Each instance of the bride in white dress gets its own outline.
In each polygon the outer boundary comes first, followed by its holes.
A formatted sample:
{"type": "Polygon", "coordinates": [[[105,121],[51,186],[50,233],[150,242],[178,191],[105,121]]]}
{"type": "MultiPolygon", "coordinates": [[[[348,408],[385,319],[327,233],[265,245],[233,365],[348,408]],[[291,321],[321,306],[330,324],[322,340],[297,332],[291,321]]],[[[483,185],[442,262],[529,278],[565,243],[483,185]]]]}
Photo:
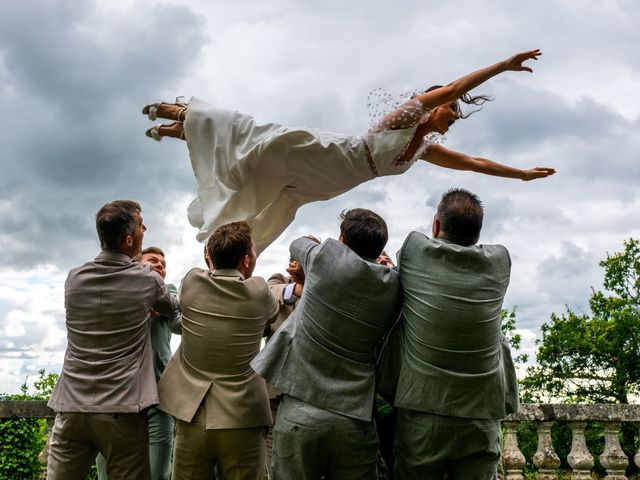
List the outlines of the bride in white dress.
{"type": "Polygon", "coordinates": [[[167,136],[186,140],[198,188],[197,195],[188,208],[189,222],[198,229],[197,239],[204,242],[218,226],[235,221],[248,221],[252,226],[252,235],[258,252],[262,251],[280,235],[293,220],[297,209],[306,203],[333,198],[372,178],[404,173],[418,158],[442,167],[524,180],[543,178],[556,173],[553,168],[539,167],[524,170],[456,152],[430,142],[430,133],[444,134],[461,115],[459,100],[478,105],[487,97],[470,97],[467,92],[496,75],[508,71],[533,71],[524,62],[541,56],[539,49],[516,54],[505,60],[467,75],[444,86],[430,89],[415,96],[384,116],[379,124],[360,137],[323,132],[309,128],[292,128],[274,124],[257,124],[251,116],[239,112],[215,108],[194,97],[188,104],[157,102],[144,107],[143,112],[152,120],[159,118],[174,120],[171,124],[153,126],[146,134],[158,141],[167,136]]]}

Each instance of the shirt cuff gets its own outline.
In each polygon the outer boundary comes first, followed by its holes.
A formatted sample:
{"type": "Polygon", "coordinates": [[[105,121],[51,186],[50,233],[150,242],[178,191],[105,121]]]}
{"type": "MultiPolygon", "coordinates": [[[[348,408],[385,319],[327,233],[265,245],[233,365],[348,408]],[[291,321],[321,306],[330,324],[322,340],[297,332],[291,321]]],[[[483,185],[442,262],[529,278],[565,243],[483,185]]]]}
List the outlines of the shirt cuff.
{"type": "Polygon", "coordinates": [[[283,291],[283,299],[285,303],[289,305],[293,304],[300,298],[293,294],[296,283],[291,283],[286,285],[283,291]]]}

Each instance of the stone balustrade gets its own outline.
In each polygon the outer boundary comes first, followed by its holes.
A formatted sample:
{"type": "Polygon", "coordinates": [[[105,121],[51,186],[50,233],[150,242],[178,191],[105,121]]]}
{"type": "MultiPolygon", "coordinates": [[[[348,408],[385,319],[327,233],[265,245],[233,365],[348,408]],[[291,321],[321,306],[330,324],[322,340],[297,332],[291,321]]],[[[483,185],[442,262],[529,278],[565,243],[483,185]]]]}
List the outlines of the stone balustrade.
{"type": "MultiPolygon", "coordinates": [[[[625,471],[631,460],[640,468],[640,450],[629,460],[620,447],[619,434],[622,422],[629,422],[640,426],[640,405],[596,404],[522,404],[519,413],[508,416],[503,422],[505,433],[502,459],[505,480],[524,480],[524,469],[526,460],[518,445],[517,426],[521,421],[532,421],[537,424],[538,446],[532,460],[538,471],[538,480],[558,480],[557,470],[560,465],[560,459],[554,449],[551,436],[551,427],[554,422],[562,422],[568,425],[572,433],[571,450],[567,457],[567,461],[572,470],[571,480],[591,480],[595,461],[593,455],[599,453],[599,461],[606,470],[605,480],[628,480],[625,471]],[[584,435],[587,422],[600,422],[604,427],[604,450],[600,452],[589,452],[584,435]]],[[[45,401],[0,401],[0,419],[33,418],[47,419],[50,434],[54,416],[53,411],[47,407],[45,401]]],[[[39,459],[41,463],[46,464],[49,440],[39,459]]]]}
{"type": "MultiPolygon", "coordinates": [[[[567,462],[572,469],[571,480],[590,480],[595,477],[591,474],[595,464],[594,454],[600,453],[599,458],[600,463],[606,470],[605,480],[629,480],[624,471],[631,463],[620,446],[619,435],[622,422],[631,422],[637,427],[640,423],[640,405],[598,404],[522,404],[519,413],[508,416],[502,423],[505,431],[503,454],[504,480],[524,480],[525,458],[518,446],[517,427],[520,421],[532,421],[537,424],[538,442],[537,450],[532,459],[538,470],[538,480],[558,480],[557,470],[560,464],[560,459],[554,449],[551,438],[551,427],[554,422],[562,422],[568,425],[572,433],[571,451],[567,456],[567,462]],[[600,422],[604,427],[604,450],[600,452],[589,452],[585,437],[586,422],[600,422]]],[[[640,468],[640,449],[631,460],[640,468]]]]}

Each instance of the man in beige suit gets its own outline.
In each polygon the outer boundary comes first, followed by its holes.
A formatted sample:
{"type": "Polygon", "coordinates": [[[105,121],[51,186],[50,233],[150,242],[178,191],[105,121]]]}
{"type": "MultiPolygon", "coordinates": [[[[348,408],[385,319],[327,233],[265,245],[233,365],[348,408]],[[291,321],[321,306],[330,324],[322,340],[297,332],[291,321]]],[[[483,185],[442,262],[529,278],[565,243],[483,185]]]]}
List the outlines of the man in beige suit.
{"type": "Polygon", "coordinates": [[[264,279],[251,276],[257,260],[249,225],[244,221],[220,226],[210,238],[206,246],[214,271],[193,268],[183,279],[179,296],[183,313],[183,332],[181,345],[170,361],[159,383],[160,409],[177,418],[172,480],[211,479],[216,465],[221,480],[264,479],[266,464],[265,429],[272,421],[265,382],[250,368],[249,363],[258,352],[266,324],[274,321],[278,313],[278,304],[269,291],[264,279]]]}
{"type": "MultiPolygon", "coordinates": [[[[290,257],[286,271],[289,275],[286,276],[280,273],[276,273],[271,276],[267,282],[270,291],[278,302],[279,306],[279,310],[277,318],[274,323],[267,325],[265,332],[265,342],[269,341],[276,331],[293,312],[299,302],[304,286],[305,275],[301,265],[296,259],[290,257]]],[[[283,399],[284,393],[272,385],[267,382],[267,387],[273,423],[276,421],[278,408],[283,399]]],[[[272,456],[273,446],[273,429],[269,429],[267,436],[267,457],[268,465],[270,465],[272,456]]]]}
{"type": "Polygon", "coordinates": [[[140,252],[145,229],[138,202],[121,200],[105,204],[96,215],[96,227],[103,251],[93,260],[70,271],[65,284],[65,301],[67,336],[68,343],[61,374],[48,405],[57,413],[52,435],[47,476],[48,480],[84,480],[99,451],[105,456],[109,480],[149,479],[149,453],[146,409],[158,403],[151,348],[150,325],[153,311],[165,315],[172,315],[177,307],[159,274],[131,260],[140,252]]]}

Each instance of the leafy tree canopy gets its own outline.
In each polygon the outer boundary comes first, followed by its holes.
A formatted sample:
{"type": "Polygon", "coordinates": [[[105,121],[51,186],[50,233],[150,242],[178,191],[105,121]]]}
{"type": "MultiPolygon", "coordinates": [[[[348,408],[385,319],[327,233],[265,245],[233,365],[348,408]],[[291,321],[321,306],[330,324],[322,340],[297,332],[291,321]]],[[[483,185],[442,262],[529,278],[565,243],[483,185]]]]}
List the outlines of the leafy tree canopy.
{"type": "Polygon", "coordinates": [[[542,339],[538,340],[537,365],[528,368],[526,378],[522,381],[523,400],[536,402],[555,401],[590,403],[629,403],[630,397],[640,394],[640,242],[634,238],[624,242],[624,251],[608,255],[600,264],[604,271],[604,292],[593,289],[588,303],[592,314],[578,314],[567,307],[567,311],[561,315],[551,314],[551,321],[542,325],[542,339]]]}

